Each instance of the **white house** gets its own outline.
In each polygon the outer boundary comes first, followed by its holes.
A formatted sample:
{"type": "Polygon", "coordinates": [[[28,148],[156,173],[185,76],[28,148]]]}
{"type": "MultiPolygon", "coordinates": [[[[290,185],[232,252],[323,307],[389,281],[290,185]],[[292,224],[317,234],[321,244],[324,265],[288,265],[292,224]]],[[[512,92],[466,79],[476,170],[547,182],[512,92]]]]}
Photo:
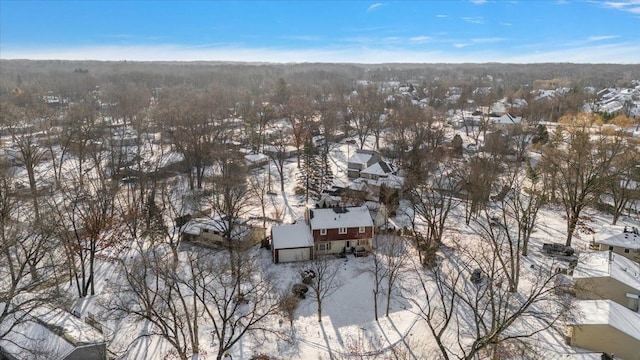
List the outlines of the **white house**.
{"type": "Polygon", "coordinates": [[[581,299],[600,300],[608,299],[628,308],[633,311],[638,311],[638,300],[640,296],[640,264],[637,263],[611,251],[606,252],[594,252],[581,255],[578,263],[573,272],[574,288],[577,297],[581,299]]]}
{"type": "Polygon", "coordinates": [[[621,233],[604,239],[596,240],[595,242],[601,252],[608,250],[626,257],[637,262],[640,251],[640,231],[634,227],[628,230],[625,226],[625,230],[621,233]]]}
{"type": "Polygon", "coordinates": [[[640,360],[640,314],[632,311],[610,300],[584,300],[576,302],[576,319],[569,324],[571,331],[571,345],[577,347],[589,350],[614,354],[616,359],[640,360]]]}

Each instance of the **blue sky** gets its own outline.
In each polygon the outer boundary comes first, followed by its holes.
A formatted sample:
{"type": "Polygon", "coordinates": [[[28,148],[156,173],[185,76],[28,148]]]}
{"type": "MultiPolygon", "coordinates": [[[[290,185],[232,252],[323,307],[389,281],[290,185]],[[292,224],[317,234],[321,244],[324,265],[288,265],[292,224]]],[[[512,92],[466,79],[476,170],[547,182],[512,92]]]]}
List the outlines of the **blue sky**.
{"type": "Polygon", "coordinates": [[[429,63],[440,62],[504,62],[527,63],[547,62],[608,63],[640,63],[640,0],[588,1],[547,1],[537,0],[500,1],[482,0],[460,1],[159,1],[32,1],[0,0],[0,58],[126,60],[202,60],[280,62],[353,62],[366,63],[399,62],[429,63]]]}

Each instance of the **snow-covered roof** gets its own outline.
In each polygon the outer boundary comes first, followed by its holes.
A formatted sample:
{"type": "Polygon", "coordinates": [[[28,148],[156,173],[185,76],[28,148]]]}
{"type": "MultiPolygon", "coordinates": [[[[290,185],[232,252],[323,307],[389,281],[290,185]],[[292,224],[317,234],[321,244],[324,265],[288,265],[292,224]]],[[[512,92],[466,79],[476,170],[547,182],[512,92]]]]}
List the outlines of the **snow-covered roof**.
{"type": "Polygon", "coordinates": [[[382,176],[386,175],[393,172],[392,166],[384,161],[380,161],[372,165],[361,171],[361,174],[368,174],[382,176]]]}
{"type": "Polygon", "coordinates": [[[367,206],[361,206],[359,207],[341,207],[322,209],[315,209],[309,210],[309,220],[311,229],[331,229],[347,227],[369,227],[373,226],[373,221],[367,206]]]}
{"type": "Polygon", "coordinates": [[[495,124],[501,124],[505,125],[512,124],[517,124],[521,123],[522,119],[521,117],[517,117],[513,116],[508,113],[505,114],[497,118],[495,118],[491,121],[495,124]]]}
{"type": "Polygon", "coordinates": [[[30,319],[17,325],[0,343],[5,352],[17,358],[32,358],[33,354],[28,351],[37,351],[48,355],[49,359],[59,359],[68,354],[76,348],[81,346],[102,344],[106,342],[104,335],[94,328],[75,316],[63,310],[46,307],[34,309],[30,315],[30,319]]]}
{"type": "Polygon", "coordinates": [[[364,164],[368,163],[375,153],[371,151],[363,150],[356,150],[355,154],[349,158],[348,162],[351,163],[364,164]]]}
{"type": "Polygon", "coordinates": [[[254,154],[248,154],[244,156],[245,160],[250,163],[259,163],[259,162],[268,160],[270,158],[266,155],[261,153],[256,153],[254,154]]]}
{"type": "Polygon", "coordinates": [[[582,300],[575,303],[578,316],[571,325],[609,325],[629,335],[636,339],[640,340],[640,313],[636,313],[629,309],[610,300],[582,300]]]}
{"type": "Polygon", "coordinates": [[[596,243],[614,246],[631,249],[640,249],[640,234],[632,232],[624,232],[604,239],[596,240],[596,243]]]}
{"type": "MultiPolygon", "coordinates": [[[[229,228],[229,224],[227,220],[206,218],[197,218],[191,220],[184,225],[181,232],[199,237],[204,229],[215,234],[222,234],[229,228]]],[[[236,225],[233,230],[232,239],[241,239],[242,237],[250,232],[250,228],[243,225],[236,225]]]]}
{"type": "Polygon", "coordinates": [[[306,247],[313,247],[313,238],[308,226],[303,222],[294,224],[286,225],[281,225],[272,227],[272,245],[273,249],[297,248],[306,247]]]}
{"type": "Polygon", "coordinates": [[[619,281],[631,287],[640,291],[640,264],[612,252],[605,252],[602,251],[584,254],[580,257],[579,262],[574,270],[573,279],[587,278],[610,277],[619,281]]]}

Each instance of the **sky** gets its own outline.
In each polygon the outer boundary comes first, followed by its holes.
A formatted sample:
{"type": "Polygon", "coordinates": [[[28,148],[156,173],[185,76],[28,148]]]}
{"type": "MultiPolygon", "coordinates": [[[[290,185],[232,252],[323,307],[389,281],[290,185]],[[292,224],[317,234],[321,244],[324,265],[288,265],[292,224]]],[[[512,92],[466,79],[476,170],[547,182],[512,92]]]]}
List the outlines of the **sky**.
{"type": "Polygon", "coordinates": [[[143,61],[229,61],[295,63],[306,62],[401,63],[479,63],[490,62],[513,63],[566,62],[581,63],[640,63],[640,0],[589,1],[529,0],[507,1],[476,0],[444,1],[158,1],[34,1],[0,0],[0,59],[116,60],[143,61]]]}

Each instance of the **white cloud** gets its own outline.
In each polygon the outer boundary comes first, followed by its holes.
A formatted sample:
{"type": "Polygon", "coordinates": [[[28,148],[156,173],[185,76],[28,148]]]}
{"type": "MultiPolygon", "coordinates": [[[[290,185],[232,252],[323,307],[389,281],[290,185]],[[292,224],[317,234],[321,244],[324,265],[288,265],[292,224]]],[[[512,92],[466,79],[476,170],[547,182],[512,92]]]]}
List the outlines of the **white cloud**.
{"type": "Polygon", "coordinates": [[[495,37],[491,37],[487,38],[475,38],[470,40],[474,43],[480,44],[478,43],[492,43],[501,42],[506,40],[505,38],[495,37]]]}
{"type": "Polygon", "coordinates": [[[431,37],[427,36],[417,36],[409,38],[410,41],[416,43],[423,43],[427,42],[431,40],[431,37]]]}
{"type": "MultiPolygon", "coordinates": [[[[0,46],[0,53],[3,59],[38,59],[77,60],[180,61],[225,61],[285,63],[296,62],[317,62],[384,63],[388,62],[409,63],[458,63],[473,62],[478,63],[489,62],[512,63],[566,62],[581,63],[618,63],[637,64],[640,60],[640,44],[631,42],[622,42],[614,44],[602,44],[587,46],[567,47],[555,50],[532,50],[522,51],[515,55],[512,50],[503,49],[483,50],[459,50],[454,52],[435,50],[382,49],[371,46],[351,46],[327,48],[305,49],[248,48],[238,47],[189,47],[176,45],[142,46],[104,46],[63,48],[9,49],[4,46],[0,46]]],[[[472,43],[462,43],[453,44],[459,49],[465,48],[472,43]]]]}
{"type": "Polygon", "coordinates": [[[622,11],[629,12],[635,14],[640,14],[640,0],[629,0],[627,1],[606,1],[602,3],[602,6],[622,11]]]}
{"type": "Polygon", "coordinates": [[[384,5],[381,3],[375,3],[368,7],[367,12],[370,12],[375,10],[379,8],[384,5]]]}
{"type": "Polygon", "coordinates": [[[487,2],[487,0],[470,0],[473,4],[480,5],[481,5],[487,2]]]}
{"type": "Polygon", "coordinates": [[[462,17],[462,21],[463,20],[466,22],[476,24],[484,24],[484,18],[480,16],[476,16],[478,17],[462,17]]]}
{"type": "Polygon", "coordinates": [[[506,22],[500,22],[500,25],[505,26],[512,26],[512,23],[506,22]]]}
{"type": "Polygon", "coordinates": [[[448,16],[449,15],[441,14],[437,14],[436,17],[439,18],[447,18],[448,16]]]}
{"type": "Polygon", "coordinates": [[[592,42],[600,41],[605,40],[613,39],[621,37],[618,35],[606,35],[604,36],[591,36],[587,38],[587,41],[592,42]]]}

